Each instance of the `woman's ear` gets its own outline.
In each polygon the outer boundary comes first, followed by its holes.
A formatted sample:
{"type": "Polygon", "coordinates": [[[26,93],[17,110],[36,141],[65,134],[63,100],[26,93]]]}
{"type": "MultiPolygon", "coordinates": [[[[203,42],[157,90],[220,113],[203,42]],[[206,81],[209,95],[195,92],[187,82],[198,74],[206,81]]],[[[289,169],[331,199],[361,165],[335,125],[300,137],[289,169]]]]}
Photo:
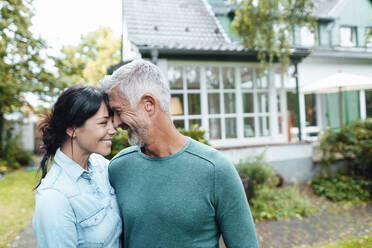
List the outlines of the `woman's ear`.
{"type": "Polygon", "coordinates": [[[70,127],[66,129],[66,133],[70,138],[74,139],[75,138],[75,134],[76,128],[74,127],[70,127]]]}

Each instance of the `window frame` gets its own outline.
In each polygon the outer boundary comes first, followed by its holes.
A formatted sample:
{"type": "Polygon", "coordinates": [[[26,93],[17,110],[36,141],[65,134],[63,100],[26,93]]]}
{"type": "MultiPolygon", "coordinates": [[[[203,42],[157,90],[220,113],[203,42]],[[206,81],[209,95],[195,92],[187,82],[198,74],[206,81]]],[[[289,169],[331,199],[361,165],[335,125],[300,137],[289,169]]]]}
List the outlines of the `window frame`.
{"type": "Polygon", "coordinates": [[[255,83],[252,90],[254,93],[254,113],[243,113],[243,104],[242,93],[250,91],[241,87],[241,68],[250,68],[253,72],[253,83],[256,82],[256,72],[260,67],[259,63],[227,62],[184,61],[176,60],[166,60],[166,65],[164,68],[167,81],[168,79],[168,68],[171,66],[182,66],[184,68],[189,65],[198,66],[200,69],[200,90],[191,90],[186,88],[185,70],[183,69],[183,89],[171,90],[171,95],[176,94],[183,94],[184,100],[184,108],[187,108],[187,94],[191,92],[200,92],[201,102],[201,115],[189,117],[185,109],[183,115],[172,116],[172,120],[184,120],[184,125],[185,129],[189,129],[189,119],[201,118],[201,126],[206,132],[206,136],[214,147],[227,147],[245,145],[279,143],[288,142],[288,137],[286,125],[287,121],[285,96],[284,77],[282,73],[280,77],[280,87],[276,88],[275,81],[273,83],[275,70],[278,70],[279,66],[275,65],[268,69],[267,76],[267,89],[256,89],[255,83]],[[206,67],[218,67],[220,88],[216,89],[207,89],[206,74],[206,67]],[[221,139],[214,139],[210,140],[209,129],[209,121],[211,117],[221,118],[221,139]],[[222,74],[223,68],[234,68],[235,89],[223,89],[222,74]],[[219,93],[220,99],[220,114],[210,114],[208,111],[208,93],[219,93]],[[225,126],[226,118],[236,118],[236,126],[237,138],[226,138],[226,133],[225,126]],[[224,93],[235,93],[235,113],[225,113],[224,98],[224,93]],[[255,129],[255,133],[254,137],[244,137],[244,117],[254,117],[255,129]],[[257,94],[261,92],[267,93],[268,99],[268,111],[263,113],[258,113],[257,109],[258,105],[257,94]],[[269,132],[269,136],[258,136],[260,127],[259,122],[259,117],[268,117],[269,132]],[[279,124],[282,126],[282,132],[279,134],[279,124]],[[278,121],[281,116],[281,123],[278,121]],[[280,110],[277,109],[279,104],[280,110]]]}

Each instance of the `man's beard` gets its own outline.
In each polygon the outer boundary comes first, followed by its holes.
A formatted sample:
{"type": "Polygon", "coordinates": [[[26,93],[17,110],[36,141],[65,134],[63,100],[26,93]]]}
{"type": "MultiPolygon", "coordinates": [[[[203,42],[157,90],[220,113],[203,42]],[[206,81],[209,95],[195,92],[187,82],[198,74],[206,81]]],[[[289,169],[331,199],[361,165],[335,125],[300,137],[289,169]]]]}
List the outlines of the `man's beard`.
{"type": "Polygon", "coordinates": [[[128,141],[131,146],[136,145],[140,147],[143,147],[145,144],[145,138],[147,134],[147,127],[140,127],[138,128],[130,128],[127,130],[128,134],[128,141]]]}

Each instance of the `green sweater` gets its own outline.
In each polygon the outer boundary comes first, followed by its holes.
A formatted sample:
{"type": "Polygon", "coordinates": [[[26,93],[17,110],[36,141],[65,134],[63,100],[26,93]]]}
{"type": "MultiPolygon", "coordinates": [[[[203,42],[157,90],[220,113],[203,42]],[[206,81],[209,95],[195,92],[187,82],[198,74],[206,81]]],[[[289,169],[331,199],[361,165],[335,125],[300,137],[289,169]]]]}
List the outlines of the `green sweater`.
{"type": "Polygon", "coordinates": [[[124,243],[124,248],[187,248],[196,247],[211,248],[219,247],[219,238],[222,233],[227,248],[257,248],[258,244],[254,225],[241,181],[233,165],[220,153],[214,149],[189,138],[184,148],[180,151],[169,156],[161,157],[150,157],[141,152],[140,147],[134,146],[123,150],[112,159],[109,168],[109,175],[110,181],[116,192],[121,214],[123,219],[124,243]]]}

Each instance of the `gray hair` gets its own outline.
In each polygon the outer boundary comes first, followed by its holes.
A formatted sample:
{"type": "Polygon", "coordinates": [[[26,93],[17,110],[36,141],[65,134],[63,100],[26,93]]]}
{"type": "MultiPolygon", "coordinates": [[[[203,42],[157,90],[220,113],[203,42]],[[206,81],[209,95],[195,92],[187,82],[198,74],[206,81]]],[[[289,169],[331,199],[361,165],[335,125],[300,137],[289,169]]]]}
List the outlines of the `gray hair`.
{"type": "Polygon", "coordinates": [[[170,89],[160,70],[156,65],[141,59],[138,59],[122,66],[116,70],[114,72],[111,76],[105,76],[100,82],[103,90],[108,93],[119,84],[119,93],[124,99],[128,100],[132,108],[136,107],[144,94],[152,94],[160,103],[160,107],[163,112],[170,113],[170,89]]]}

